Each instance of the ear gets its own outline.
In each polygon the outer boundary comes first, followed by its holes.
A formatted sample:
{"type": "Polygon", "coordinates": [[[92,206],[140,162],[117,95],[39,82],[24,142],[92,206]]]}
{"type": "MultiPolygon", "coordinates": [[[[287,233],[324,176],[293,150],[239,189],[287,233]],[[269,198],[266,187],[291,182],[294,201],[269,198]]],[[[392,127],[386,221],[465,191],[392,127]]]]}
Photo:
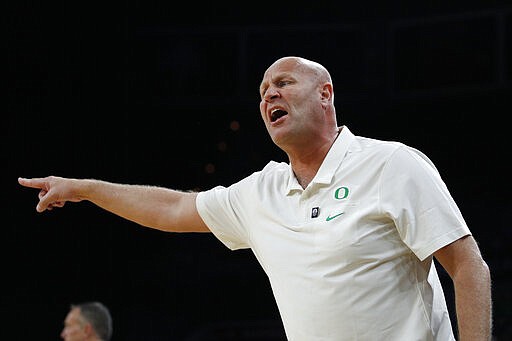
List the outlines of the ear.
{"type": "Polygon", "coordinates": [[[91,323],[86,323],[84,326],[84,334],[88,337],[89,337],[94,334],[94,329],[92,327],[91,323]]]}
{"type": "Polygon", "coordinates": [[[331,102],[333,97],[333,87],[331,83],[326,83],[322,86],[320,94],[322,102],[326,103],[326,104],[331,102]]]}

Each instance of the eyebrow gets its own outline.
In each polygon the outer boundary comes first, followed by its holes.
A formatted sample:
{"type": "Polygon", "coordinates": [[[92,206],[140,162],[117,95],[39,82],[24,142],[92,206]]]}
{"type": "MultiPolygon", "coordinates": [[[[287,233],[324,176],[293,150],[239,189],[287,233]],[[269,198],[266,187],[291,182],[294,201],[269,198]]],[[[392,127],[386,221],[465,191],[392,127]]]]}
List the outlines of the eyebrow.
{"type": "Polygon", "coordinates": [[[267,87],[267,84],[271,83],[275,83],[282,80],[286,78],[290,78],[295,79],[292,75],[294,75],[292,73],[283,71],[283,72],[278,73],[273,79],[270,79],[270,81],[264,81],[260,84],[259,91],[260,95],[262,93],[263,89],[267,87]]]}

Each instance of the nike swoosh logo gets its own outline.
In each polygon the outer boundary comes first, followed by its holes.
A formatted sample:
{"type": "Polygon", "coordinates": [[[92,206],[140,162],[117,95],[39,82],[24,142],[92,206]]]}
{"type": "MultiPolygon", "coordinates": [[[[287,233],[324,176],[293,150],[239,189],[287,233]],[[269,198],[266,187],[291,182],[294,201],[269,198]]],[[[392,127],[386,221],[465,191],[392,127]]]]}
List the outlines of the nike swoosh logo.
{"type": "Polygon", "coordinates": [[[330,215],[326,217],[326,221],[330,221],[339,216],[345,213],[343,212],[339,213],[335,215],[331,216],[330,215]]]}

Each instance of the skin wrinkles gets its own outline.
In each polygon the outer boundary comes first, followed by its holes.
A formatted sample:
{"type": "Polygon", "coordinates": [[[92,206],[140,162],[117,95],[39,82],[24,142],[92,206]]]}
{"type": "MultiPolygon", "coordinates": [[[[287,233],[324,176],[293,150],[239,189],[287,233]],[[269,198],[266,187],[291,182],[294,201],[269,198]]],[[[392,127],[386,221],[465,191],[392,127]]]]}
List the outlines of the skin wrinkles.
{"type": "Polygon", "coordinates": [[[339,131],[334,106],[333,86],[330,75],[324,67],[318,64],[299,57],[286,57],[278,60],[267,69],[260,86],[261,101],[260,106],[260,111],[268,132],[274,143],[287,154],[294,172],[301,185],[305,188],[313,178],[337,136],[339,131]],[[275,122],[271,122],[271,111],[275,107],[287,112],[288,114],[275,122]]]}

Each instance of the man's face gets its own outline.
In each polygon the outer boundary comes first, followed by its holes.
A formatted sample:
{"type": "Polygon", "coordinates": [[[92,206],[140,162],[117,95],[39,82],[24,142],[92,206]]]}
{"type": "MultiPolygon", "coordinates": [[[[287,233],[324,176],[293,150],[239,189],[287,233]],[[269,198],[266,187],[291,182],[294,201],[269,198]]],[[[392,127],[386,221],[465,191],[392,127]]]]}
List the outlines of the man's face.
{"type": "Polygon", "coordinates": [[[314,116],[323,114],[321,106],[320,97],[317,79],[311,69],[293,59],[285,59],[275,63],[267,69],[260,86],[260,112],[267,129],[273,141],[281,147],[303,137],[306,132],[313,131],[318,118],[314,116]]]}
{"type": "Polygon", "coordinates": [[[86,332],[86,324],[83,320],[80,314],[80,310],[77,308],[72,308],[67,315],[64,322],[64,327],[60,335],[63,340],[68,341],[81,341],[86,340],[87,335],[86,332]]]}

